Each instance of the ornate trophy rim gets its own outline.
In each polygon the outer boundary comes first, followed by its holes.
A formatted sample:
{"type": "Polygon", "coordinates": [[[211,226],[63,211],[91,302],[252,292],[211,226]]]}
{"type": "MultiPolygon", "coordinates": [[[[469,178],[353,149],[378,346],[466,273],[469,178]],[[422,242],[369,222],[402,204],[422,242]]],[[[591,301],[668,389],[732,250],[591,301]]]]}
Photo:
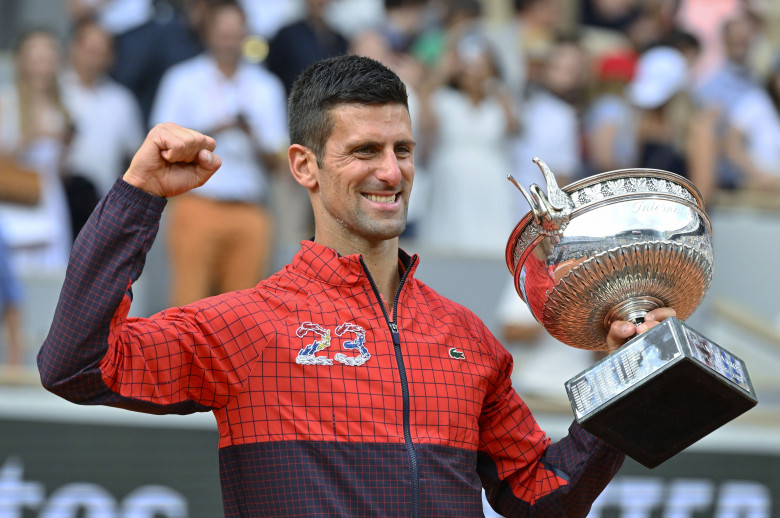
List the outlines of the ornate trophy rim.
{"type": "MultiPolygon", "coordinates": [[[[628,177],[661,179],[677,184],[682,184],[690,195],[689,204],[703,219],[711,232],[711,222],[709,217],[703,209],[704,201],[698,188],[688,179],[678,174],[665,170],[649,168],[626,168],[596,174],[574,182],[560,189],[570,196],[592,186],[614,180],[624,179],[628,177]]],[[[524,261],[525,257],[530,251],[530,247],[518,255],[517,250],[522,234],[536,219],[532,211],[528,211],[515,226],[509,237],[505,251],[505,262],[511,275],[516,278],[516,268],[524,261]]],[[[671,195],[677,202],[686,197],[665,192],[648,190],[641,192],[620,194],[608,199],[630,199],[636,194],[653,194],[661,198],[667,199],[671,195]]],[[[606,197],[588,203],[576,204],[570,215],[573,217],[594,208],[597,203],[607,202],[606,197]]],[[[515,288],[524,301],[526,300],[516,282],[515,288]]],[[[544,234],[540,231],[534,240],[544,234]]]]}

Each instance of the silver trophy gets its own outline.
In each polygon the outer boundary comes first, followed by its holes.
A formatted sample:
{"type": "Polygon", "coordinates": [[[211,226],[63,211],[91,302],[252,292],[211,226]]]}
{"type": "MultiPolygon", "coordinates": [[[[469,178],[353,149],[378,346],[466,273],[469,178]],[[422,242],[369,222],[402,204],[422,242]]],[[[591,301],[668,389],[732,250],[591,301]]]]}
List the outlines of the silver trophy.
{"type": "Polygon", "coordinates": [[[697,308],[709,288],[713,269],[711,225],[698,190],[687,179],[667,171],[652,169],[627,169],[601,173],[560,188],[544,161],[534,158],[545,178],[547,192],[535,183],[526,190],[511,177],[532,208],[517,224],[507,243],[506,261],[518,293],[541,324],[555,338],[572,347],[605,351],[607,332],[612,322],[622,319],[639,325],[647,312],[660,307],[672,307],[678,314],[634,339],[564,384],[576,419],[580,425],[651,469],[758,403],[744,362],[682,322],[697,308]]]}

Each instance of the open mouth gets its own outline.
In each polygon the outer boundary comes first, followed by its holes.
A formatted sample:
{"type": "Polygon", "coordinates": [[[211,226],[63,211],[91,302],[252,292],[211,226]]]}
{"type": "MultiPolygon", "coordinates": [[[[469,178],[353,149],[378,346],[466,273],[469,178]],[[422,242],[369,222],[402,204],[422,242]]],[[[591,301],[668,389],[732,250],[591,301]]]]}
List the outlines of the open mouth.
{"type": "Polygon", "coordinates": [[[370,194],[363,194],[363,196],[373,202],[387,204],[391,204],[395,202],[399,194],[382,195],[370,194]]]}

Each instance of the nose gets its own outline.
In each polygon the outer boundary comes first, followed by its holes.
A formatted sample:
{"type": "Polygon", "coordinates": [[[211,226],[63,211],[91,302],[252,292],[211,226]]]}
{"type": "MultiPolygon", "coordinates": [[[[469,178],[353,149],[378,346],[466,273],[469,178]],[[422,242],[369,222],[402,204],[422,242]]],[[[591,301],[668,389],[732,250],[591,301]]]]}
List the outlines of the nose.
{"type": "Polygon", "coordinates": [[[376,173],[376,177],[388,185],[392,186],[396,186],[400,183],[402,176],[400,165],[398,159],[393,151],[390,150],[383,153],[381,161],[378,165],[376,173]]]}

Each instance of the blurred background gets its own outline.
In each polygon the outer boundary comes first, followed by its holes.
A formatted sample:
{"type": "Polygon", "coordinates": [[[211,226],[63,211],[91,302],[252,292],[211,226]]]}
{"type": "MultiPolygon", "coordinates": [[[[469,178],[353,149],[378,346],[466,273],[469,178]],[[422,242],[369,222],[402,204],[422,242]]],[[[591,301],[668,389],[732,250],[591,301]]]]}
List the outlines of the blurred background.
{"type": "Polygon", "coordinates": [[[348,52],[372,56],[395,70],[408,85],[417,146],[415,188],[402,247],[421,256],[419,278],[477,313],[515,356],[514,384],[553,439],[564,435],[573,415],[562,384],[596,361],[592,354],[557,343],[537,324],[515,292],[503,258],[507,237],[529,208],[520,193],[505,180],[509,172],[524,186],[544,182],[531,157],[544,158],[562,186],[596,173],[628,167],[656,167],[684,175],[700,189],[713,225],[715,268],[711,290],[688,324],[746,361],[760,404],[652,471],[630,460],[592,508],[591,517],[764,518],[780,516],[780,216],[780,2],[765,0],[313,0],[0,0],[0,443],[0,517],[221,517],[215,426],[211,415],[156,417],[68,404],[40,389],[34,357],[48,330],[72,241],[99,199],[114,184],[151,125],[168,119],[214,135],[221,155],[236,157],[216,188],[193,197],[202,205],[171,200],[141,279],[134,285],[133,315],[144,316],[230,286],[205,273],[199,289],[184,285],[177,275],[199,258],[227,248],[219,238],[232,232],[230,220],[208,232],[187,227],[184,215],[204,218],[209,206],[251,205],[261,222],[252,231],[262,245],[257,253],[234,250],[253,273],[252,283],[285,264],[314,229],[307,196],[286,171],[286,94],[298,73],[316,59],[348,52]],[[260,70],[250,87],[224,71],[260,70]],[[249,170],[247,184],[236,179],[249,170]]]}

